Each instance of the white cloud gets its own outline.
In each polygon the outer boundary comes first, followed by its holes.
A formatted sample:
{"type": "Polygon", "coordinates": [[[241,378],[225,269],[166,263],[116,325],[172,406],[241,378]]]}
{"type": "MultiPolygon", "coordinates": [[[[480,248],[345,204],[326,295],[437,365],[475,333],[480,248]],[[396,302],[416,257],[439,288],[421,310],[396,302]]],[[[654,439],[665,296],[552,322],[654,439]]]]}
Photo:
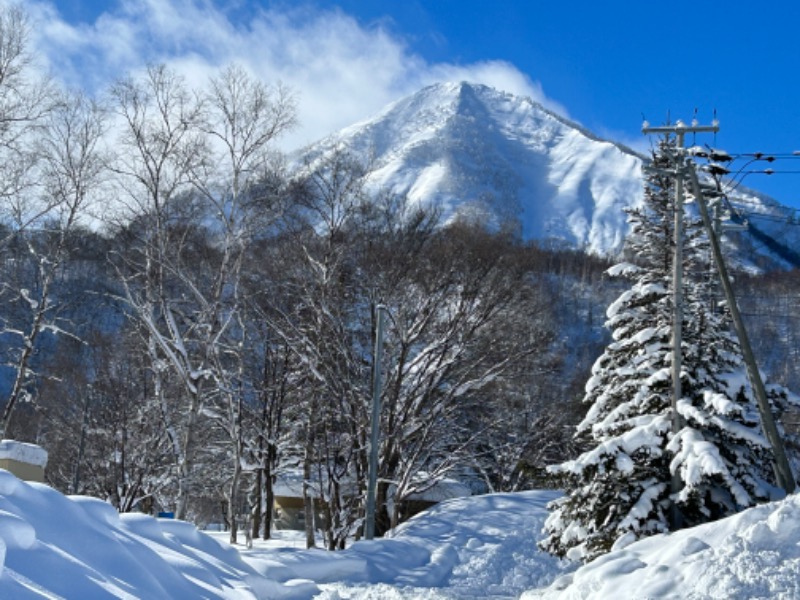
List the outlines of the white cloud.
{"type": "Polygon", "coordinates": [[[36,49],[56,76],[69,86],[99,92],[115,79],[151,63],[166,63],[183,74],[192,85],[200,85],[221,66],[237,61],[266,82],[280,81],[297,92],[300,127],[283,141],[286,149],[312,142],[338,129],[373,115],[388,103],[437,81],[466,80],[482,83],[513,93],[527,95],[564,115],[564,108],[546,98],[540,85],[507,62],[491,61],[462,65],[428,62],[408,48],[404,40],[380,25],[366,26],[339,10],[316,10],[309,7],[283,10],[258,10],[246,21],[230,19],[226,10],[204,0],[123,0],[92,23],[73,26],[64,20],[50,2],[35,0],[28,5],[35,23],[34,31],[36,49]]]}

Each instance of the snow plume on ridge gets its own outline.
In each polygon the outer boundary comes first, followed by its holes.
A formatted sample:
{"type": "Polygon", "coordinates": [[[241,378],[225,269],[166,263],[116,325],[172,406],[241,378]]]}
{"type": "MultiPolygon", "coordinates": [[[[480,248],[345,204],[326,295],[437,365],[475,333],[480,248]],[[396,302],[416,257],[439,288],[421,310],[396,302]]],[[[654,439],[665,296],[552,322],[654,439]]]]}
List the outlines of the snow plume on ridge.
{"type": "Polygon", "coordinates": [[[298,148],[374,113],[391,101],[442,80],[465,79],[481,81],[506,91],[529,96],[561,113],[565,109],[545,96],[541,86],[506,61],[485,61],[463,65],[428,62],[409,48],[406,40],[381,23],[362,23],[340,10],[324,10],[305,4],[266,9],[244,5],[200,0],[134,0],[114,2],[92,23],[69,23],[47,0],[34,0],[25,6],[33,16],[36,53],[67,87],[83,89],[91,93],[100,92],[120,76],[143,69],[146,64],[165,63],[186,77],[192,85],[202,83],[222,66],[232,62],[242,64],[257,77],[269,83],[280,82],[297,92],[299,128],[282,141],[285,150],[298,148]]]}

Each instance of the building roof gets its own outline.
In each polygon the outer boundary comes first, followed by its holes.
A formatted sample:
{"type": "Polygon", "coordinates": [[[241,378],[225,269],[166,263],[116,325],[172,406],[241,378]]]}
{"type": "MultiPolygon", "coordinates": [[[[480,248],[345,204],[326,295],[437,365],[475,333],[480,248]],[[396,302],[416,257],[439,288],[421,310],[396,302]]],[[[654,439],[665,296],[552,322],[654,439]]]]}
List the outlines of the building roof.
{"type": "Polygon", "coordinates": [[[38,445],[10,440],[0,440],[0,460],[14,460],[18,462],[45,468],[48,458],[48,452],[38,445]]]}

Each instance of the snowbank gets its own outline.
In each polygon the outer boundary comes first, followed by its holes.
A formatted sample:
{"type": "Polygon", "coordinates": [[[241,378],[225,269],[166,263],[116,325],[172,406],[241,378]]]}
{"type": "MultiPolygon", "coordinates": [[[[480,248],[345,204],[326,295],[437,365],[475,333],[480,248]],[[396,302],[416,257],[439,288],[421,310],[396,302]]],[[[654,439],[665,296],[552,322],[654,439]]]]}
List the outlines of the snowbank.
{"type": "Polygon", "coordinates": [[[536,542],[547,514],[546,506],[558,494],[540,491],[479,496],[446,501],[403,524],[384,539],[358,542],[342,553],[302,549],[302,532],[286,532],[271,542],[256,541],[255,549],[239,551],[183,522],[151,518],[140,514],[120,515],[107,503],[87,497],[67,497],[44,485],[24,482],[0,469],[0,598],[26,599],[57,598],[189,599],[198,598],[234,600],[273,599],[309,600],[424,599],[432,600],[481,598],[570,599],[787,599],[800,598],[800,496],[760,506],[712,524],[642,540],[579,568],[538,551],[536,542]]]}
{"type": "Polygon", "coordinates": [[[530,591],[523,595],[523,599],[582,600],[624,598],[631,600],[648,598],[671,599],[800,599],[800,496],[794,495],[782,501],[758,506],[723,520],[670,534],[645,539],[600,558],[559,579],[548,590],[530,591]]]}
{"type": "Polygon", "coordinates": [[[0,597],[19,600],[63,597],[89,599],[105,598],[148,599],[199,598],[239,600],[263,598],[308,598],[318,590],[312,582],[280,584],[255,572],[231,546],[226,547],[184,522],[158,519],[139,514],[120,515],[107,503],[88,497],[67,497],[42,484],[22,482],[10,473],[0,469],[0,597]]]}
{"type": "Polygon", "coordinates": [[[526,589],[546,586],[562,572],[562,562],[537,550],[537,536],[547,515],[546,505],[559,494],[549,491],[533,491],[514,494],[496,494],[455,499],[444,502],[418,515],[400,526],[385,538],[355,543],[345,551],[331,553],[320,550],[274,549],[257,549],[243,552],[243,557],[257,571],[281,581],[303,578],[313,579],[323,591],[319,598],[327,599],[388,598],[516,598],[526,589]]]}

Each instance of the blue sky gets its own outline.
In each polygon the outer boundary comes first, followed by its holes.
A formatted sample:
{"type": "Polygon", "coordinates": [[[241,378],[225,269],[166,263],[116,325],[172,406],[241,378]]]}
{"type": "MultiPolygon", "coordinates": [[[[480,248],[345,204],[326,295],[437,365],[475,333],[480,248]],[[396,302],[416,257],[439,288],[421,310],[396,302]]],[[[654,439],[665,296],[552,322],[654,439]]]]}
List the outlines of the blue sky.
{"type": "MultiPolygon", "coordinates": [[[[472,0],[347,0],[300,3],[263,0],[111,0],[27,0],[41,22],[39,43],[51,66],[69,85],[99,90],[112,79],[149,61],[168,62],[192,78],[201,79],[207,71],[232,60],[245,63],[265,79],[277,78],[298,91],[302,127],[285,143],[301,145],[374,113],[386,103],[440,79],[472,79],[517,93],[526,93],[600,135],[645,149],[647,142],[640,133],[643,114],[654,125],[679,118],[690,121],[696,109],[700,123],[711,122],[715,110],[722,128],[715,141],[711,135],[697,138],[735,153],[789,153],[800,149],[800,3],[790,0],[762,3],[736,0],[723,2],[472,0]]],[[[774,168],[776,175],[749,174],[744,183],[770,194],[785,204],[800,208],[800,172],[799,158],[752,165],[752,169],[774,168]]]]}

